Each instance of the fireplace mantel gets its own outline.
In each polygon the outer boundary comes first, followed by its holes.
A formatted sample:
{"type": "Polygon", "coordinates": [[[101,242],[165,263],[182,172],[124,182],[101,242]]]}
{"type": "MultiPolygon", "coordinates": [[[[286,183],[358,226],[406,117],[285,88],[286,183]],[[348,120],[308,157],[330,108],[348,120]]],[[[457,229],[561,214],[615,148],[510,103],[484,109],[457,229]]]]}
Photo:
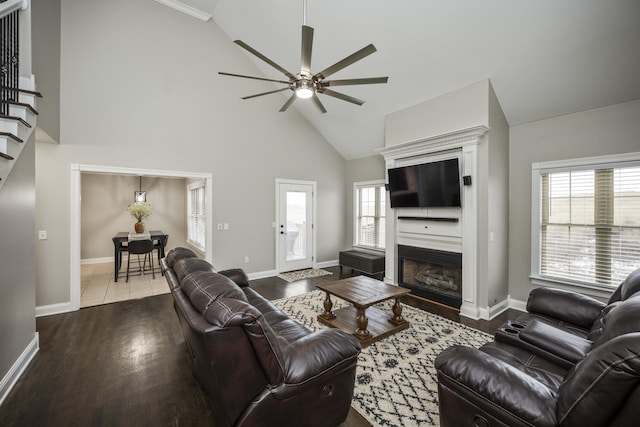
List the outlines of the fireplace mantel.
{"type": "Polygon", "coordinates": [[[375,150],[384,157],[387,163],[391,160],[421,156],[426,154],[458,149],[468,146],[473,146],[479,144],[482,138],[490,128],[481,125],[453,132],[399,144],[375,150]]]}
{"type": "Polygon", "coordinates": [[[408,208],[392,209],[387,205],[386,235],[388,239],[386,247],[386,283],[398,284],[398,257],[397,244],[436,249],[445,249],[457,246],[462,253],[462,304],[460,308],[461,315],[475,319],[488,317],[486,311],[481,308],[479,303],[478,250],[478,148],[489,128],[481,125],[431,137],[390,146],[377,150],[384,157],[387,169],[414,163],[422,163],[432,161],[440,156],[455,153],[460,159],[461,175],[470,177],[470,184],[461,186],[462,208],[448,208],[432,209],[408,208]],[[407,231],[407,227],[399,227],[399,221],[407,221],[405,217],[414,217],[442,216],[454,219],[460,222],[459,234],[454,233],[450,236],[434,235],[429,231],[407,231]]]}

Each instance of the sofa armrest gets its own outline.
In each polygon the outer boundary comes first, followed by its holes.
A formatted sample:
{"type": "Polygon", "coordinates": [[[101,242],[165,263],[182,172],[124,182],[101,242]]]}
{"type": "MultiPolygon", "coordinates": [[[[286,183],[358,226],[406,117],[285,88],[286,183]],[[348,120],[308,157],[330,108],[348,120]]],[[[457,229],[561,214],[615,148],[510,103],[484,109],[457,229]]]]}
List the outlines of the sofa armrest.
{"type": "MultiPolygon", "coordinates": [[[[438,378],[438,382],[458,394],[460,398],[474,403],[477,407],[484,408],[495,416],[499,416],[501,412],[506,413],[506,417],[514,417],[534,426],[556,426],[556,397],[553,391],[525,373],[498,359],[475,348],[455,345],[440,353],[435,361],[438,378]]],[[[441,404],[440,412],[447,411],[447,406],[441,404]]],[[[450,410],[455,410],[454,404],[450,410]]]]}
{"type": "Polygon", "coordinates": [[[520,339],[536,347],[560,357],[574,364],[583,359],[594,343],[589,340],[534,319],[521,331],[519,335],[520,339]]]}
{"type": "Polygon", "coordinates": [[[554,288],[537,288],[531,291],[527,303],[527,311],[531,313],[544,315],[579,326],[588,330],[599,316],[600,312],[607,304],[585,295],[570,291],[554,288]]]}
{"type": "Polygon", "coordinates": [[[240,287],[249,287],[249,281],[248,277],[243,269],[237,268],[233,268],[235,269],[230,269],[218,271],[218,273],[227,277],[237,284],[240,287]]]}
{"type": "Polygon", "coordinates": [[[278,398],[283,398],[290,394],[300,393],[300,388],[314,387],[318,382],[356,366],[357,358],[361,349],[360,343],[353,335],[338,329],[321,329],[286,345],[282,350],[284,360],[285,376],[284,381],[285,385],[276,392],[278,398]]]}

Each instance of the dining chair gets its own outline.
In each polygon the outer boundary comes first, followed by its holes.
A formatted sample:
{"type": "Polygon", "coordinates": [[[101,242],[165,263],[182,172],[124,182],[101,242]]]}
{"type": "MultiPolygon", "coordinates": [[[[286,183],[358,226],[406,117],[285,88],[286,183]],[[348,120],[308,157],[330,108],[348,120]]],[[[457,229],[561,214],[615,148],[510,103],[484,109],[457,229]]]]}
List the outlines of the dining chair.
{"type": "Polygon", "coordinates": [[[134,271],[138,275],[143,275],[145,271],[146,265],[147,255],[149,255],[150,269],[155,280],[155,272],[153,268],[153,258],[151,255],[154,249],[154,245],[153,241],[149,239],[143,240],[130,240],[128,243],[128,247],[127,251],[128,255],[128,259],[126,275],[126,281],[127,283],[130,275],[131,257],[132,254],[137,256],[137,260],[139,269],[134,271]],[[144,255],[143,260],[140,259],[140,255],[144,255]]]}

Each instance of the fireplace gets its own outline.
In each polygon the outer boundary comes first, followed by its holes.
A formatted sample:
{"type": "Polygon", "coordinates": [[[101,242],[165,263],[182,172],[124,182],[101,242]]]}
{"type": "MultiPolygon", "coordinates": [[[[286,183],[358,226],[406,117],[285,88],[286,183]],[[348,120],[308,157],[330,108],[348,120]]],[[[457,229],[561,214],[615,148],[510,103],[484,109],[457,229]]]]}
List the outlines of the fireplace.
{"type": "Polygon", "coordinates": [[[448,252],[438,250],[402,245],[398,245],[398,279],[400,286],[411,289],[413,294],[434,301],[456,308],[460,308],[462,300],[462,253],[448,252]]]}

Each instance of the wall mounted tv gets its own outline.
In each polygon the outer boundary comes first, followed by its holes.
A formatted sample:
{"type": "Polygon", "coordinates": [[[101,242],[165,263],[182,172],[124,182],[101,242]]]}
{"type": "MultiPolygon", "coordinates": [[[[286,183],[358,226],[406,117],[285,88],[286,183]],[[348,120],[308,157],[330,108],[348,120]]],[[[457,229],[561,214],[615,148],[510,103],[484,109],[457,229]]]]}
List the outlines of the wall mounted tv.
{"type": "Polygon", "coordinates": [[[454,158],[445,160],[390,169],[388,170],[390,202],[392,208],[407,207],[461,207],[460,193],[461,189],[458,159],[454,158]]]}

